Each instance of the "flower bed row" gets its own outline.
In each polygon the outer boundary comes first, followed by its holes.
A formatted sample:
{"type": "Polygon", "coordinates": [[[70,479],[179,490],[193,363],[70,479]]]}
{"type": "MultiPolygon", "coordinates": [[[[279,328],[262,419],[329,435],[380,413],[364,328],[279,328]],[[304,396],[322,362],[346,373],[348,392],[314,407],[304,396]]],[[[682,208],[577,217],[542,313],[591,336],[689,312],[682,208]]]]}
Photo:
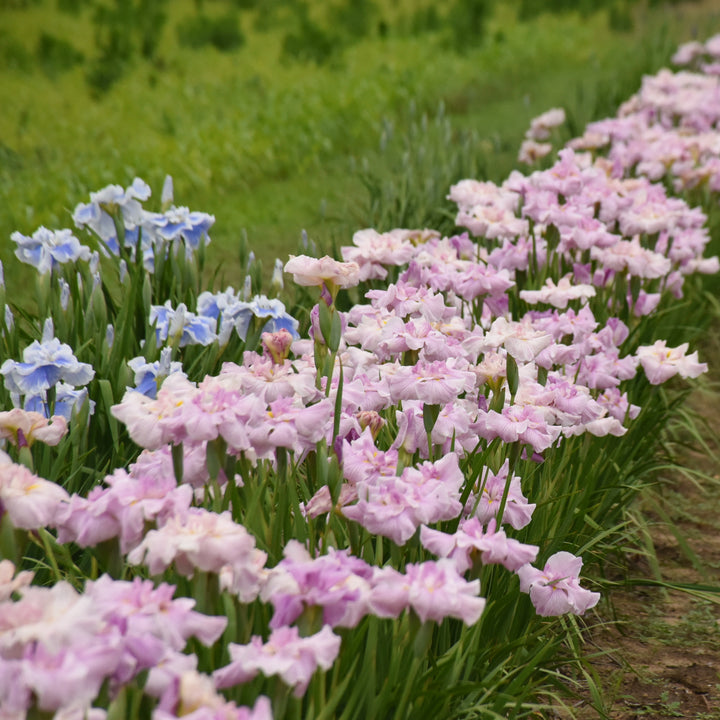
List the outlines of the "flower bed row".
{"type": "MultiPolygon", "coordinates": [[[[145,209],[151,190],[143,181],[102,189],[74,211],[78,232],[41,229],[29,237],[14,233],[18,258],[38,268],[37,309],[9,305],[0,321],[3,383],[0,434],[7,444],[0,458],[0,710],[3,717],[132,718],[508,717],[530,712],[553,682],[549,669],[577,625],[567,619],[594,607],[601,596],[580,579],[584,554],[601,561],[622,531],[627,506],[645,479],[649,454],[672,409],[672,395],[659,387],[673,377],[695,378],[707,369],[681,335],[690,311],[679,302],[685,292],[703,313],[695,276],[718,272],[718,259],[704,254],[710,239],[705,213],[668,192],[687,188],[688,163],[664,158],[646,178],[655,135],[701,128],[705,148],[720,136],[709,103],[667,102],[667,94],[719,93],[717,76],[661,71],[615,119],[593,125],[546,170],[513,174],[501,185],[465,179],[449,190],[463,232],[447,238],[432,230],[359,231],[338,260],[293,255],[284,267],[296,286],[284,290],[282,273],[273,276],[273,296],[253,295],[252,271],[240,292],[203,290],[205,251],[214,217],[173,206],[171,182],[163,190],[161,213],[145,209]],[[579,152],[611,143],[603,155],[579,152]]],[[[689,184],[715,190],[711,158],[686,149],[696,161],[689,184]]],[[[539,121],[531,137],[543,139],[539,121]]]]}

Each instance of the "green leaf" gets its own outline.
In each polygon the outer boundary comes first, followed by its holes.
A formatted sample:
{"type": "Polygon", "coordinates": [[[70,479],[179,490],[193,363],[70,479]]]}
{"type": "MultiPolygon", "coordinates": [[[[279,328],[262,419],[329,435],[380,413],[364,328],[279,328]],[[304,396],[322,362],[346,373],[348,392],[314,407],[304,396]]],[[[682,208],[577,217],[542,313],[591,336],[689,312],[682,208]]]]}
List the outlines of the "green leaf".
{"type": "Polygon", "coordinates": [[[507,380],[511,395],[511,403],[514,398],[518,390],[519,384],[519,373],[517,364],[513,356],[508,353],[506,357],[506,366],[507,380]]]}

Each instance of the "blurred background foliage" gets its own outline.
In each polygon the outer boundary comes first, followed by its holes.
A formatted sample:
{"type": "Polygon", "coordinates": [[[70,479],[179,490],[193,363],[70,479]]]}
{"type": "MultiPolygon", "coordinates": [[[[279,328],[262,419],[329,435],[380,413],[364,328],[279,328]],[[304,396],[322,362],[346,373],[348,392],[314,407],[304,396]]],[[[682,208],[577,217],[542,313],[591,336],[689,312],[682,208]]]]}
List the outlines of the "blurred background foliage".
{"type": "MultiPolygon", "coordinates": [[[[15,229],[30,235],[38,226],[67,227],[75,204],[88,201],[88,193],[110,183],[127,185],[139,174],[159,193],[166,172],[175,176],[176,203],[217,215],[208,266],[222,264],[219,281],[237,286],[242,282],[248,245],[269,275],[275,257],[296,252],[303,228],[319,252],[349,242],[354,230],[371,225],[383,229],[401,225],[452,228],[450,208],[443,200],[451,183],[470,175],[501,181],[516,164],[517,149],[531,118],[553,106],[564,106],[568,114],[565,140],[592,119],[609,114],[639,86],[642,75],[664,66],[679,42],[720,31],[720,10],[713,0],[662,2],[651,0],[453,0],[442,4],[428,0],[91,0],[0,0],[0,257],[7,265],[14,248],[8,237],[15,229]]],[[[24,268],[7,280],[24,286],[24,268]]]]}

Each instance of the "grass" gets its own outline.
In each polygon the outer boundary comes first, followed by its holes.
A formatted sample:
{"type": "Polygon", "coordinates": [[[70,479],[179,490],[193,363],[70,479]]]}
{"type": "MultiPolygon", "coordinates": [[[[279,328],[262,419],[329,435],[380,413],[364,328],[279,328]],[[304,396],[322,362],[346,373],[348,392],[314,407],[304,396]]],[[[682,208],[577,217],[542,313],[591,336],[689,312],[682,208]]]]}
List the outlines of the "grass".
{"type": "MultiPolygon", "coordinates": [[[[275,257],[295,251],[303,227],[323,245],[348,243],[354,230],[374,220],[358,173],[364,157],[375,174],[391,169],[405,149],[377,151],[383,127],[393,126],[402,146],[408,123],[444,103],[452,139],[473,136],[472,149],[487,176],[501,180],[514,165],[519,141],[531,118],[555,104],[567,107],[575,128],[611,109],[634,90],[643,71],[656,70],[701,17],[704,34],[720,26],[720,15],[706,2],[641,12],[632,34],[610,33],[603,17],[541,16],[529,22],[515,23],[513,3],[500,4],[483,45],[460,54],[450,49],[443,31],[412,36],[402,32],[359,40],[325,65],[280,62],[283,17],[266,33],[254,29],[252,11],[242,15],[246,44],[234,53],[180,48],[172,22],[165,28],[154,61],[135,61],[130,70],[107,94],[93,98],[85,82],[85,66],[77,65],[63,73],[47,74],[34,62],[12,66],[6,55],[0,86],[0,258],[7,263],[13,248],[7,237],[16,229],[28,235],[40,225],[64,227],[70,224],[69,212],[93,190],[110,183],[128,184],[137,173],[159,192],[165,173],[174,175],[178,203],[216,214],[214,258],[222,258],[224,281],[239,285],[244,274],[238,258],[238,240],[246,228],[253,251],[269,269],[275,257]]],[[[73,42],[88,59],[93,52],[89,13],[73,16],[58,12],[53,2],[42,0],[21,11],[0,10],[5,46],[10,40],[30,58],[43,30],[73,42]]],[[[173,22],[193,14],[193,3],[183,0],[170,6],[173,22]]]]}

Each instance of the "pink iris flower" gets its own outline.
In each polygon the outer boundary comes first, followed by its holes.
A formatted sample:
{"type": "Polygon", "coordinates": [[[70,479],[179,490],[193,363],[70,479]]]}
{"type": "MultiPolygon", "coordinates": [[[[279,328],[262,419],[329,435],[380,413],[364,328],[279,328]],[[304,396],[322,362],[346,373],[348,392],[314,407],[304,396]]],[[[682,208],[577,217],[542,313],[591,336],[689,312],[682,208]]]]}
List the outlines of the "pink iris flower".
{"type": "Polygon", "coordinates": [[[541,571],[528,564],[516,571],[520,579],[520,590],[529,594],[537,613],[542,616],[552,616],[570,613],[581,615],[587,610],[595,606],[600,598],[600,594],[583,589],[579,583],[579,574],[582,567],[582,559],[567,552],[558,552],[550,557],[541,571]]]}

